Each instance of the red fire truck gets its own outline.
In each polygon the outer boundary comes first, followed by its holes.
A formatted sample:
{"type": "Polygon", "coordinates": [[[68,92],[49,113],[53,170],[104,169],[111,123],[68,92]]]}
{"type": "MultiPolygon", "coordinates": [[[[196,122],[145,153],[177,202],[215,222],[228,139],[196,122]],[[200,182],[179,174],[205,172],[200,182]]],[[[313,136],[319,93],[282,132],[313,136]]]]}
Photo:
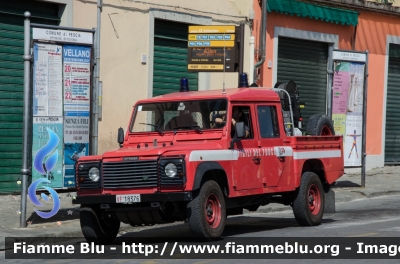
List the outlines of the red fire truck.
{"type": "Polygon", "coordinates": [[[325,196],[331,184],[344,174],[342,137],[334,135],[331,119],[324,115],[315,115],[310,118],[305,129],[300,128],[302,121],[297,87],[294,82],[278,83],[274,89],[248,87],[219,90],[199,91],[187,91],[187,81],[182,79],[182,91],[139,101],[134,105],[127,132],[120,127],[118,137],[120,148],[100,155],[81,157],[76,164],[76,176],[77,196],[73,203],[81,205],[80,221],[83,234],[87,240],[104,243],[112,242],[118,233],[121,222],[134,226],[151,225],[186,220],[194,237],[209,239],[220,237],[223,232],[227,216],[242,214],[244,209],[255,211],[259,207],[274,202],[292,206],[295,218],[300,225],[308,226],[320,224],[324,212],[325,196]]]}

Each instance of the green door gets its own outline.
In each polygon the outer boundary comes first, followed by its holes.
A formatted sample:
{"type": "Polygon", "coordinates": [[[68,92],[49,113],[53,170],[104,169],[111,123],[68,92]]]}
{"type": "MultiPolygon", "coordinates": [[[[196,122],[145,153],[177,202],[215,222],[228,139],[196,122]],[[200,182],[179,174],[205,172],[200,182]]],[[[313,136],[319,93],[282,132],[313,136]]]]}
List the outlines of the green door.
{"type": "Polygon", "coordinates": [[[293,80],[299,87],[300,101],[308,103],[307,104],[306,108],[301,110],[301,114],[304,121],[306,122],[311,115],[319,113],[326,114],[327,71],[328,51],[328,44],[320,42],[295,39],[283,37],[279,37],[278,52],[277,81],[284,83],[293,80]]]}
{"type": "Polygon", "coordinates": [[[387,91],[386,114],[385,141],[385,164],[400,164],[400,111],[399,113],[398,108],[400,97],[400,45],[390,44],[389,49],[389,59],[388,74],[387,91]]]}
{"type": "Polygon", "coordinates": [[[155,19],[154,46],[153,95],[156,96],[179,91],[180,87],[180,78],[183,77],[188,78],[190,90],[194,91],[198,90],[198,73],[190,73],[187,69],[187,56],[188,28],[188,24],[180,23],[164,20],[155,19]]]}
{"type": "Polygon", "coordinates": [[[23,71],[24,64],[23,60],[24,30],[24,12],[28,10],[32,13],[31,22],[54,25],[58,25],[60,21],[59,14],[60,5],[28,0],[24,1],[18,0],[13,1],[1,1],[0,6],[0,194],[16,192],[20,190],[21,185],[17,183],[21,178],[22,161],[23,123],[23,82],[24,78],[23,71]]]}

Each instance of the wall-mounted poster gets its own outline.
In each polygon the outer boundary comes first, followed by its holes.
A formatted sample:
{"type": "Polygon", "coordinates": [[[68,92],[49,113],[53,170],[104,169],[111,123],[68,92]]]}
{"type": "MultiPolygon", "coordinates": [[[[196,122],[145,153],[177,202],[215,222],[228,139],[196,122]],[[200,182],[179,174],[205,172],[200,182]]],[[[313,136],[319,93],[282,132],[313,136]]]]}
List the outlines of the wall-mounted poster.
{"type": "Polygon", "coordinates": [[[83,156],[87,156],[89,153],[89,116],[66,116],[64,119],[64,170],[64,187],[75,187],[75,164],[79,157],[83,156]]]}
{"type": "Polygon", "coordinates": [[[76,46],[66,45],[63,47],[64,89],[64,112],[73,112],[77,113],[82,112],[90,112],[90,70],[91,48],[84,46],[76,46]]]}
{"type": "Polygon", "coordinates": [[[343,135],[344,147],[345,154],[344,159],[345,166],[361,166],[362,142],[363,109],[364,79],[365,63],[355,62],[338,61],[334,64],[335,68],[333,81],[332,116],[335,128],[335,133],[338,135],[343,135]]]}
{"type": "Polygon", "coordinates": [[[63,172],[62,174],[63,166],[63,117],[34,117],[33,122],[32,156],[33,161],[32,170],[32,181],[41,178],[46,178],[52,182],[48,184],[44,183],[45,186],[57,188],[63,187],[63,172]]]}
{"type": "Polygon", "coordinates": [[[34,50],[33,83],[33,116],[62,116],[62,61],[62,46],[49,44],[34,43],[34,50]]]}
{"type": "Polygon", "coordinates": [[[75,187],[75,164],[79,157],[89,155],[90,110],[90,69],[91,47],[79,46],[65,45],[63,53],[64,83],[64,135],[64,187],[75,187]]]}
{"type": "Polygon", "coordinates": [[[92,60],[92,49],[94,34],[91,30],[63,30],[59,28],[38,28],[32,27],[32,47],[33,67],[31,73],[33,83],[32,92],[32,107],[33,119],[29,120],[33,126],[32,140],[30,144],[32,155],[32,181],[42,177],[52,181],[47,186],[54,188],[72,188],[76,187],[75,172],[75,163],[80,157],[89,155],[91,90],[92,60]]]}
{"type": "Polygon", "coordinates": [[[346,134],[342,137],[345,138],[344,151],[344,166],[350,166],[361,165],[362,145],[362,115],[348,115],[346,122],[346,134]]]}

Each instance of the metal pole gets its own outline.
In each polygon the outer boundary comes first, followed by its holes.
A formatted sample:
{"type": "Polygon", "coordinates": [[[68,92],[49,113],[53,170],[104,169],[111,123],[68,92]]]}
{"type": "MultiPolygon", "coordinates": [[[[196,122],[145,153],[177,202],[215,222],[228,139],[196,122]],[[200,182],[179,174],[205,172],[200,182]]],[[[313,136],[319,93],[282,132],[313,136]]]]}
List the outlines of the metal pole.
{"type": "Polygon", "coordinates": [[[245,28],[243,23],[241,23],[240,26],[240,45],[239,66],[239,73],[243,73],[244,69],[244,43],[245,35],[244,37],[245,32],[245,28]]]}
{"type": "Polygon", "coordinates": [[[99,101],[98,96],[99,81],[100,69],[100,38],[101,20],[102,4],[102,0],[97,0],[97,26],[95,34],[95,59],[94,78],[92,98],[92,130],[91,151],[91,155],[96,155],[98,151],[98,105],[99,101]]]}
{"type": "Polygon", "coordinates": [[[367,49],[366,53],[365,76],[364,84],[363,105],[363,116],[362,137],[362,158],[361,179],[361,187],[365,188],[365,184],[366,158],[366,128],[367,122],[366,118],[367,112],[367,99],[368,79],[369,74],[368,71],[368,62],[369,52],[367,49]]]}
{"type": "Polygon", "coordinates": [[[329,44],[328,51],[329,57],[327,69],[328,68],[327,72],[328,74],[328,88],[326,96],[327,96],[327,114],[331,120],[332,118],[332,96],[333,90],[332,92],[333,80],[333,44],[331,44],[330,46],[329,44]]]}
{"type": "Polygon", "coordinates": [[[30,51],[30,19],[31,13],[27,11],[24,14],[25,18],[24,25],[24,54],[23,58],[24,62],[24,98],[23,121],[23,159],[21,172],[22,178],[21,203],[20,214],[20,228],[24,228],[27,226],[26,221],[26,213],[27,191],[27,187],[28,179],[30,172],[28,161],[29,157],[29,145],[28,138],[29,140],[30,106],[30,62],[31,58],[30,51]]]}

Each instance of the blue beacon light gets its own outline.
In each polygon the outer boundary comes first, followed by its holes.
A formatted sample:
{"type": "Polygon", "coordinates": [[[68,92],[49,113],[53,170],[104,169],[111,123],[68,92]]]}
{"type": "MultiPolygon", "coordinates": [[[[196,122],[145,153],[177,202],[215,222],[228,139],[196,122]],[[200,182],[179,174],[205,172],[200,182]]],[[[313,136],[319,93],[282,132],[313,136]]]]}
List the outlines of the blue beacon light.
{"type": "Polygon", "coordinates": [[[180,80],[180,92],[189,92],[189,87],[188,80],[187,78],[183,78],[183,76],[180,80]]]}
{"type": "Polygon", "coordinates": [[[239,83],[238,88],[248,88],[249,86],[248,81],[248,77],[246,73],[240,73],[239,76],[239,83]]]}

